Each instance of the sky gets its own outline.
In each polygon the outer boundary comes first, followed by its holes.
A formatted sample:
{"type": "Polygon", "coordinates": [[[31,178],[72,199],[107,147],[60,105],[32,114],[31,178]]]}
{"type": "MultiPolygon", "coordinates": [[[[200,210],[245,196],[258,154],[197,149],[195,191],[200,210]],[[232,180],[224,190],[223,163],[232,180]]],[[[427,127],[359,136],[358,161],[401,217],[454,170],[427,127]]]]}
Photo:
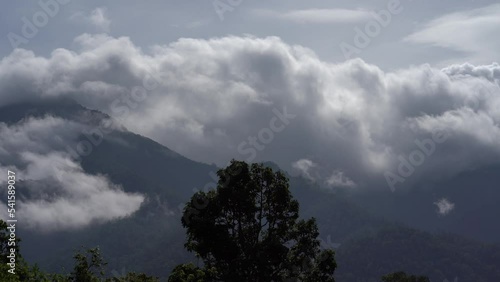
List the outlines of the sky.
{"type": "MultiPolygon", "coordinates": [[[[312,49],[323,60],[334,63],[345,61],[345,55],[340,46],[343,42],[352,44],[357,28],[363,30],[372,17],[373,12],[387,11],[390,1],[386,0],[356,1],[349,0],[333,1],[258,1],[236,0],[201,1],[166,1],[152,0],[145,3],[131,0],[115,1],[99,1],[59,0],[57,12],[49,16],[47,22],[40,16],[37,21],[43,25],[34,37],[19,46],[36,52],[41,55],[47,55],[56,48],[71,48],[75,37],[83,33],[106,33],[114,37],[127,36],[138,46],[146,50],[155,45],[165,45],[182,38],[207,38],[249,34],[259,37],[277,36],[289,44],[296,44],[312,49]]],[[[458,61],[465,61],[472,63],[487,64],[498,60],[499,55],[491,50],[498,50],[500,43],[495,31],[499,21],[500,6],[495,1],[475,0],[414,1],[400,0],[400,13],[390,15],[391,19],[361,52],[355,54],[367,62],[388,70],[427,63],[438,66],[458,61]]],[[[33,17],[46,6],[38,3],[52,3],[50,0],[36,1],[8,1],[0,13],[0,34],[5,37],[0,42],[0,55],[5,56],[13,50],[7,35],[12,32],[22,36],[23,17],[33,22],[33,17]]]]}
{"type": "MultiPolygon", "coordinates": [[[[224,166],[232,158],[253,162],[270,160],[285,168],[325,187],[339,189],[389,189],[393,191],[414,185],[421,179],[434,181],[497,163],[500,156],[500,82],[499,48],[500,4],[490,1],[327,1],[118,1],[43,0],[39,2],[9,1],[1,11],[0,72],[0,108],[20,102],[58,97],[69,97],[90,108],[103,111],[131,131],[148,137],[193,160],[224,166]]],[[[15,125],[0,124],[0,161],[0,169],[19,168],[30,182],[48,179],[44,189],[55,181],[62,197],[46,209],[48,199],[26,203],[35,227],[74,228],[65,224],[68,218],[52,216],[83,214],[76,226],[128,215],[137,210],[144,199],[141,195],[124,193],[105,176],[87,174],[61,144],[74,146],[79,132],[94,132],[98,129],[48,116],[40,119],[29,119],[15,125]],[[114,199],[108,210],[95,209],[87,214],[89,200],[95,208],[102,206],[99,198],[75,192],[74,183],[94,183],[103,199],[114,199]],[[69,176],[52,178],[62,172],[69,176]],[[52,221],[42,224],[44,217],[52,221]],[[60,212],[70,208],[72,213],[60,212]]],[[[446,214],[455,207],[452,202],[442,199],[436,203],[441,214],[446,214]]]]}

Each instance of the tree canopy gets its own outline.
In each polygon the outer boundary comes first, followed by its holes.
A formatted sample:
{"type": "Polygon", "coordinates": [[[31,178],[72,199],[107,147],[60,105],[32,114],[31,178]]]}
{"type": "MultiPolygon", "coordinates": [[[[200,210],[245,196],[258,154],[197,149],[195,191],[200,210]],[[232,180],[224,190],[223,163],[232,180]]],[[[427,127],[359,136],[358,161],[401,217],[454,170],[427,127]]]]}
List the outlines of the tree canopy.
{"type": "Polygon", "coordinates": [[[319,234],[315,219],[299,219],[299,203],[291,196],[287,177],[280,171],[275,171],[260,164],[250,164],[233,160],[227,168],[218,171],[219,180],[215,190],[196,193],[185,206],[182,224],[187,230],[187,240],[185,247],[203,260],[203,267],[196,269],[186,266],[178,266],[173,272],[169,281],[181,281],[173,279],[188,272],[194,277],[200,270],[204,273],[206,281],[326,281],[334,281],[333,274],[336,267],[333,250],[321,250],[318,238],[319,234]]]}
{"type": "Polygon", "coordinates": [[[19,245],[20,239],[16,237],[15,255],[16,256],[15,271],[13,274],[8,272],[10,268],[7,257],[11,247],[8,243],[10,238],[6,222],[0,219],[0,281],[5,282],[31,281],[36,282],[129,282],[159,282],[158,278],[141,273],[130,272],[121,277],[105,277],[105,267],[107,264],[102,256],[99,247],[93,248],[83,251],[78,251],[74,256],[75,263],[73,270],[70,274],[57,274],[47,273],[39,269],[38,265],[30,266],[24,259],[19,250],[19,245]]]}

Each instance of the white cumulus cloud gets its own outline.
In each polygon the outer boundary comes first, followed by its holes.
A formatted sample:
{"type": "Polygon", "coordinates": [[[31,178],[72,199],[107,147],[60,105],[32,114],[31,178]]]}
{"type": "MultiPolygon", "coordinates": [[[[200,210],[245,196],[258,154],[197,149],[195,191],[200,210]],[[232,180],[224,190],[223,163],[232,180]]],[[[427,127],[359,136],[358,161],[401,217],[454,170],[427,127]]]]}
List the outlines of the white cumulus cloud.
{"type": "MultiPolygon", "coordinates": [[[[73,146],[78,137],[86,127],[80,124],[58,118],[48,116],[39,119],[30,118],[13,125],[0,123],[0,171],[3,175],[7,175],[7,170],[15,171],[18,185],[23,185],[23,189],[18,189],[17,198],[17,216],[24,226],[46,232],[81,228],[93,223],[103,222],[129,216],[139,209],[144,199],[143,195],[129,193],[125,193],[119,185],[113,184],[105,175],[94,175],[86,173],[79,164],[74,160],[66,150],[66,146],[73,146]]],[[[7,211],[6,203],[0,199],[2,210],[7,211]]],[[[0,184],[5,185],[5,178],[1,178],[0,184]]],[[[6,220],[6,214],[2,211],[1,217],[6,220]]]]}
{"type": "Polygon", "coordinates": [[[306,159],[301,159],[297,161],[293,163],[292,162],[292,167],[299,172],[300,175],[312,181],[313,181],[317,180],[317,176],[312,173],[312,169],[316,168],[318,164],[316,164],[310,160],[306,159]]]}
{"type": "Polygon", "coordinates": [[[482,66],[466,64],[439,69],[426,65],[388,72],[358,59],[336,64],[322,61],[310,50],[301,46],[290,45],[275,37],[257,38],[252,36],[205,39],[181,39],[165,46],[155,46],[147,54],[128,38],[85,34],[75,40],[76,50],[58,49],[45,58],[19,48],[0,61],[0,106],[22,101],[52,97],[71,97],[88,107],[98,109],[120,119],[128,129],[151,138],[192,159],[224,165],[232,158],[250,161],[274,161],[286,169],[292,169],[291,164],[305,158],[319,167],[325,181],[332,171],[341,171],[358,187],[386,187],[384,172],[397,170],[400,155],[407,156],[418,148],[415,141],[430,139],[435,130],[446,130],[450,135],[446,142],[439,145],[404,185],[411,183],[411,179],[431,179],[459,173],[470,168],[498,163],[500,155],[500,90],[495,63],[482,66]],[[275,109],[285,109],[294,116],[281,130],[274,132],[271,142],[256,140],[254,146],[248,140],[268,127],[275,116],[275,109]],[[145,77],[150,86],[143,91],[144,101],[133,100],[132,92],[144,86],[145,77]],[[247,141],[245,150],[238,146],[247,141]]]}
{"type": "Polygon", "coordinates": [[[89,13],[79,12],[72,15],[71,18],[75,21],[90,25],[100,31],[109,32],[112,21],[110,20],[108,16],[106,7],[97,7],[89,13]]]}
{"type": "Polygon", "coordinates": [[[332,174],[326,181],[327,184],[332,187],[355,187],[356,185],[353,181],[346,176],[344,172],[340,171],[334,171],[332,174]]]}
{"type": "Polygon", "coordinates": [[[455,204],[449,201],[448,199],[444,198],[437,201],[433,203],[437,206],[438,210],[437,209],[438,214],[443,216],[447,215],[455,208],[455,204]]]}

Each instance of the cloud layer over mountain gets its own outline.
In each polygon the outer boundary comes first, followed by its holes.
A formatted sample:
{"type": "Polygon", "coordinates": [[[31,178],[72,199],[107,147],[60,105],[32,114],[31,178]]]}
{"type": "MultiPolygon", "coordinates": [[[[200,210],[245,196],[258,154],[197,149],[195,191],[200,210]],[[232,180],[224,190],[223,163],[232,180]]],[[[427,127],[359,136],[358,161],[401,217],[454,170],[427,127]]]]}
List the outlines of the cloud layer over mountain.
{"type": "Polygon", "coordinates": [[[127,37],[117,38],[101,35],[84,34],[75,39],[75,50],[57,49],[48,57],[38,56],[29,51],[18,49],[0,62],[0,107],[21,101],[58,96],[72,97],[86,106],[104,111],[123,123],[128,129],[151,138],[192,159],[223,165],[231,158],[253,161],[272,160],[287,169],[299,160],[304,164],[312,164],[322,169],[325,182],[344,187],[387,187],[388,175],[395,188],[412,183],[424,176],[429,180],[497,162],[500,151],[500,91],[497,64],[483,66],[457,65],[442,70],[426,65],[388,72],[357,59],[334,65],[320,60],[311,50],[298,46],[290,46],[278,38],[228,37],[207,40],[183,39],[165,46],[155,46],[146,52],[137,47],[127,37]]]}
{"type": "MultiPolygon", "coordinates": [[[[128,216],[138,210],[144,199],[143,195],[124,193],[121,187],[112,183],[104,175],[92,175],[85,172],[77,161],[71,157],[65,147],[74,145],[79,135],[87,129],[83,125],[63,119],[47,116],[40,119],[31,118],[10,126],[0,122],[0,171],[4,176],[10,170],[16,173],[16,202],[17,218],[25,226],[42,231],[50,231],[80,228],[95,222],[102,222],[128,216]]],[[[2,218],[8,218],[5,200],[0,201],[2,218]]],[[[0,185],[7,186],[7,178],[1,177],[0,185]]],[[[6,188],[2,194],[6,197],[6,188]]]]}

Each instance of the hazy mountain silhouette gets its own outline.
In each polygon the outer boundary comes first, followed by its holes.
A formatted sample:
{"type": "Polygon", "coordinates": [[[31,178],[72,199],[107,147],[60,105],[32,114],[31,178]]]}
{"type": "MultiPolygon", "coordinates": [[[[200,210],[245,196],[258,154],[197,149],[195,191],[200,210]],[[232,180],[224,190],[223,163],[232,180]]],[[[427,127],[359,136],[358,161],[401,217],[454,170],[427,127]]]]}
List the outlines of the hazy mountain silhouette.
{"type": "MultiPolygon", "coordinates": [[[[458,207],[470,202],[470,218],[463,218],[465,212],[446,218],[446,224],[442,224],[439,217],[433,223],[418,222],[418,215],[404,212],[411,208],[410,199],[414,199],[415,203],[430,203],[430,212],[422,217],[424,221],[436,216],[432,204],[436,197],[431,194],[404,195],[380,193],[357,198],[358,204],[354,204],[345,194],[324,190],[302,178],[291,177],[290,182],[292,193],[299,202],[302,217],[317,217],[323,246],[338,249],[338,271],[344,281],[372,281],[363,279],[375,279],[383,271],[389,272],[398,270],[419,271],[439,280],[451,274],[476,281],[500,281],[500,275],[494,266],[500,264],[500,252],[498,248],[462,239],[454,235],[438,236],[393,224],[374,215],[376,213],[390,219],[409,220],[412,225],[431,230],[432,224],[438,229],[452,231],[491,241],[492,236],[486,236],[467,229],[465,220],[477,224],[477,219],[496,227],[490,229],[500,235],[498,220],[494,219],[497,206],[483,204],[470,198],[472,192],[464,187],[471,183],[480,183],[482,174],[477,171],[447,183],[447,191],[458,207]],[[387,216],[397,210],[401,212],[396,216],[387,216]],[[368,207],[369,212],[359,206],[368,207]]],[[[81,246],[91,247],[98,245],[109,262],[109,268],[117,270],[138,271],[165,277],[175,265],[194,259],[183,248],[185,233],[180,223],[182,205],[197,189],[201,190],[213,183],[218,167],[193,161],[148,138],[132,133],[123,128],[105,135],[99,145],[94,146],[91,154],[81,158],[81,164],[86,173],[107,175],[113,183],[121,185],[126,192],[138,192],[146,196],[146,201],[138,212],[131,217],[102,224],[95,224],[79,230],[41,234],[34,230],[21,229],[19,235],[23,239],[21,251],[29,261],[39,263],[42,268],[53,271],[67,271],[73,262],[67,259],[81,246]]],[[[41,117],[49,115],[97,126],[102,120],[110,117],[98,111],[88,109],[71,100],[54,99],[42,102],[23,103],[0,109],[0,122],[13,124],[27,117],[41,117]]],[[[498,199],[496,190],[485,184],[483,188],[491,193],[480,196],[498,199]]],[[[499,176],[492,172],[488,182],[499,176]]],[[[279,169],[275,163],[268,163],[272,168],[279,169]]],[[[79,138],[84,141],[87,137],[82,134],[79,138]]],[[[20,190],[27,183],[19,183],[20,190]]]]}

